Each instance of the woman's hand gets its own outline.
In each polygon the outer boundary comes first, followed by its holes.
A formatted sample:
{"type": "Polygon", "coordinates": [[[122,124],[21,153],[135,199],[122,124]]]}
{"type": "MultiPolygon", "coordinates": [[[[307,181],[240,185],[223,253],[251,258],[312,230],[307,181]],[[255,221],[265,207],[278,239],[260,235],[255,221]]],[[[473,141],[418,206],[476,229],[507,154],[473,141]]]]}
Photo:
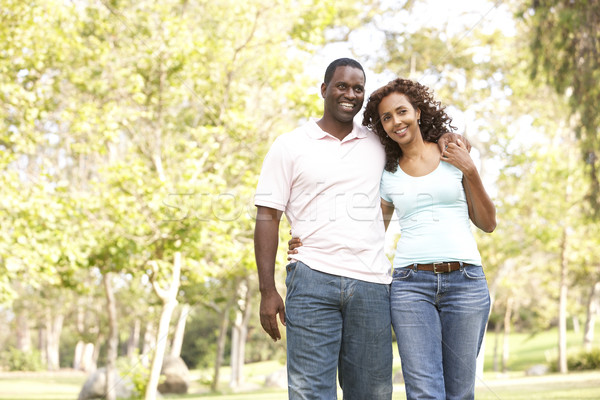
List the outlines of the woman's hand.
{"type": "Polygon", "coordinates": [[[468,152],[472,151],[471,150],[471,144],[467,138],[459,134],[448,132],[442,135],[437,141],[437,143],[441,153],[447,148],[450,143],[458,143],[459,140],[464,143],[468,152]]]}
{"type": "MultiPolygon", "coordinates": [[[[293,237],[288,241],[288,250],[287,252],[288,256],[287,260],[289,261],[292,259],[290,255],[298,253],[297,248],[302,246],[302,243],[300,239],[301,238],[293,237]]],[[[290,233],[291,235],[291,230],[290,233]]]]}
{"type": "Polygon", "coordinates": [[[456,144],[452,143],[448,144],[442,153],[441,159],[449,163],[459,169],[463,174],[463,184],[470,218],[477,227],[485,232],[491,233],[496,228],[495,207],[484,187],[479,174],[472,160],[466,147],[462,141],[458,140],[456,144]]]}
{"type": "Polygon", "coordinates": [[[465,144],[459,139],[456,143],[451,143],[447,144],[442,152],[441,157],[442,160],[447,162],[459,169],[465,175],[471,172],[475,169],[474,163],[465,144]]]}

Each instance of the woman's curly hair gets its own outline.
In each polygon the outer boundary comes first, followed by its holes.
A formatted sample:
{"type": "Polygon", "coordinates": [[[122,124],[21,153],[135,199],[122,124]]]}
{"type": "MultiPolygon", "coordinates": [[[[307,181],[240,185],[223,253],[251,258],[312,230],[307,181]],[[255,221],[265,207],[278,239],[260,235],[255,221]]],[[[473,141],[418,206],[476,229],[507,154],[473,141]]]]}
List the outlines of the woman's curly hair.
{"type": "Polygon", "coordinates": [[[405,79],[397,78],[372,93],[369,98],[363,116],[362,124],[375,133],[379,138],[384,147],[386,156],[385,170],[392,172],[397,170],[399,160],[402,155],[401,147],[388,136],[383,127],[379,116],[378,107],[383,98],[395,92],[405,95],[413,107],[420,110],[420,128],[423,139],[430,142],[435,142],[443,134],[457,129],[451,125],[452,119],[445,113],[445,107],[438,101],[434,100],[432,92],[425,86],[417,82],[405,79]]]}

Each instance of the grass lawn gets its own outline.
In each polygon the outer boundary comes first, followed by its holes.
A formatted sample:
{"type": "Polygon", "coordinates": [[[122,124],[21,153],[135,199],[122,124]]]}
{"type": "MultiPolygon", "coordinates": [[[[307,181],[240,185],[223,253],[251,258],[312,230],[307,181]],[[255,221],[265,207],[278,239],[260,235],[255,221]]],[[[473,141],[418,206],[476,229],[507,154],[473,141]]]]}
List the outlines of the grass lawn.
{"type": "MultiPolygon", "coordinates": [[[[533,336],[529,334],[512,334],[509,342],[510,356],[507,374],[492,373],[492,366],[495,336],[492,332],[486,337],[485,355],[486,353],[484,377],[478,379],[476,389],[476,400],[600,400],[600,371],[581,372],[565,374],[550,374],[538,377],[527,377],[523,371],[533,365],[546,363],[547,358],[556,359],[557,332],[553,329],[533,336]]],[[[53,373],[0,373],[0,400],[73,400],[77,398],[80,389],[86,378],[85,374],[72,371],[60,371],[53,373]]],[[[286,400],[287,395],[285,390],[264,390],[262,385],[267,375],[283,367],[277,360],[253,364],[247,364],[244,368],[246,386],[237,393],[231,393],[228,387],[228,382],[230,371],[228,367],[222,367],[219,387],[221,394],[208,393],[208,388],[198,379],[191,383],[190,394],[183,396],[167,395],[162,399],[213,400],[286,400]]],[[[579,353],[581,336],[569,331],[569,352],[579,353]]],[[[403,385],[394,385],[394,400],[406,400],[403,385]]],[[[198,378],[210,376],[211,371],[193,370],[192,375],[198,378]]],[[[399,361],[396,349],[394,348],[394,368],[399,370],[399,361]]],[[[600,328],[595,336],[600,337],[600,328]]]]}
{"type": "MultiPolygon", "coordinates": [[[[540,377],[526,377],[521,374],[515,376],[497,377],[487,372],[483,380],[478,381],[476,391],[476,400],[595,400],[600,399],[600,371],[586,372],[572,373],[565,375],[552,374],[540,377]]],[[[44,399],[61,400],[75,400],[85,377],[78,373],[75,377],[65,373],[52,376],[39,375],[28,377],[22,375],[8,376],[13,374],[0,374],[0,400],[40,400],[44,399]]],[[[211,394],[190,394],[183,396],[164,396],[163,399],[208,400],[287,400],[287,393],[282,390],[275,391],[255,390],[251,392],[223,394],[219,395],[211,394]]],[[[406,400],[402,385],[394,386],[394,400],[406,400]]]]}
{"type": "Polygon", "coordinates": [[[13,400],[71,400],[76,399],[87,376],[83,373],[71,371],[67,372],[45,373],[23,373],[19,372],[11,373],[0,373],[0,399],[13,400]]]}
{"type": "MultiPolygon", "coordinates": [[[[556,361],[558,358],[558,336],[557,329],[556,328],[534,334],[528,333],[514,333],[510,335],[508,342],[509,352],[508,371],[524,371],[536,364],[548,364],[549,360],[556,361]]],[[[493,359],[494,347],[496,343],[496,335],[492,332],[488,331],[486,338],[484,367],[485,371],[493,371],[493,359]]],[[[567,346],[569,354],[578,354],[582,349],[582,340],[583,332],[576,333],[572,330],[567,330],[567,346]]],[[[498,343],[498,363],[500,368],[502,353],[502,336],[500,335],[498,343]]],[[[600,324],[596,324],[595,337],[600,337],[600,324]]],[[[596,339],[596,347],[600,346],[598,340],[596,339]]]]}

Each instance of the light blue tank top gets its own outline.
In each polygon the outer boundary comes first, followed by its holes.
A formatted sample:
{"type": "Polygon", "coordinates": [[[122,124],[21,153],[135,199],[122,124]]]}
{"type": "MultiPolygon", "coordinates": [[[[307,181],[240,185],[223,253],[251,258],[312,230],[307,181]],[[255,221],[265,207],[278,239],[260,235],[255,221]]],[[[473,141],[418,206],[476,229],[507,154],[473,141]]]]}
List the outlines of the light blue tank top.
{"type": "Polygon", "coordinates": [[[401,235],[397,243],[393,264],[394,268],[403,267],[416,263],[429,263],[447,261],[461,261],[468,264],[481,265],[481,258],[471,228],[465,194],[462,184],[462,172],[451,164],[441,161],[437,168],[426,176],[414,177],[405,174],[399,166],[395,173],[384,171],[381,179],[380,194],[383,199],[394,204],[396,214],[400,223],[401,235]]]}

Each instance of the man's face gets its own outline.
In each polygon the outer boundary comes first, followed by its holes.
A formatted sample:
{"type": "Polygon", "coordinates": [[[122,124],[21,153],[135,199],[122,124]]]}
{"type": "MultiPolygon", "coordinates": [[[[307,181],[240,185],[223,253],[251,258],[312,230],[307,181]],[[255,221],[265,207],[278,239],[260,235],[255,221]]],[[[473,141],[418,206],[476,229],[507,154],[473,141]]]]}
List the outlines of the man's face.
{"type": "Polygon", "coordinates": [[[340,122],[350,122],[361,109],[364,101],[364,89],[365,79],[363,71],[357,68],[346,66],[337,67],[329,84],[322,83],[321,92],[325,102],[325,113],[330,115],[336,120],[340,122]]]}

